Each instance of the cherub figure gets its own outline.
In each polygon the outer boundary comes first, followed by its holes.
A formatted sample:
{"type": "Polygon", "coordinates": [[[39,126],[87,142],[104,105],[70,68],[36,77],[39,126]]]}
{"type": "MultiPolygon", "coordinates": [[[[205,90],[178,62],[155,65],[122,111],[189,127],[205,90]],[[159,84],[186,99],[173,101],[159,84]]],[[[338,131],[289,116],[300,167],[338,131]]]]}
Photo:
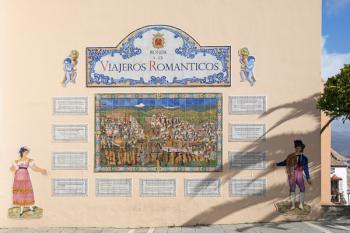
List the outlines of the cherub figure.
{"type": "Polygon", "coordinates": [[[79,54],[77,50],[72,50],[69,56],[65,59],[64,60],[64,66],[65,76],[63,82],[63,86],[65,87],[67,86],[69,82],[75,83],[77,75],[76,70],[76,66],[78,62],[77,60],[79,56],[79,54]]]}
{"type": "Polygon", "coordinates": [[[248,81],[252,87],[254,85],[256,81],[253,73],[255,60],[255,58],[256,57],[248,55],[250,54],[248,48],[244,47],[245,48],[240,49],[238,53],[240,57],[241,69],[240,74],[241,78],[241,82],[248,80],[248,81]]]}

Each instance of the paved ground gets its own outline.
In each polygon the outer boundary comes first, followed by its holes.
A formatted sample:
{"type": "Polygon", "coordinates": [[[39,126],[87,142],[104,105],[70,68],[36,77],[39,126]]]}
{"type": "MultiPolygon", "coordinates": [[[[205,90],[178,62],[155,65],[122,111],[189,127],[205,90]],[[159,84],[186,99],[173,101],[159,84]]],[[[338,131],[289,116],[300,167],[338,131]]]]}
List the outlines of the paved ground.
{"type": "Polygon", "coordinates": [[[247,233],[278,233],[282,232],[299,233],[341,233],[350,232],[350,220],[343,220],[345,221],[329,222],[301,222],[279,223],[253,224],[223,225],[204,226],[194,227],[181,227],[159,228],[128,229],[106,228],[49,228],[45,229],[41,228],[35,229],[0,229],[0,233],[238,233],[242,232],[247,233]]]}

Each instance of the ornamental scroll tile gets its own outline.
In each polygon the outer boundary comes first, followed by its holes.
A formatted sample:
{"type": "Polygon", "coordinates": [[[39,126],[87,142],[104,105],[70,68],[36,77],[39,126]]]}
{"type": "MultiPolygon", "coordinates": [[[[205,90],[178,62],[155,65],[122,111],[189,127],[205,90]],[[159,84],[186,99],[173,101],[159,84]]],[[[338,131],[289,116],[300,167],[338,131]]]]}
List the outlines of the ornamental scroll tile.
{"type": "Polygon", "coordinates": [[[200,86],[231,86],[231,46],[201,46],[190,36],[180,29],[171,26],[163,25],[150,25],[138,29],[130,34],[115,47],[90,47],[86,48],[86,54],[87,72],[86,83],[87,87],[143,87],[147,86],[168,87],[183,86],[187,87],[200,86]]]}

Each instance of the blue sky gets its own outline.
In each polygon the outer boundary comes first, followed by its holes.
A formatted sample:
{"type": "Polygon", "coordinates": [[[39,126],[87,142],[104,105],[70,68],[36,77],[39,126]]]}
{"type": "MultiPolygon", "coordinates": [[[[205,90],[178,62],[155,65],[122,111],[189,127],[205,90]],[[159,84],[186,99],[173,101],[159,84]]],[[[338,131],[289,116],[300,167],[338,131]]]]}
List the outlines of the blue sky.
{"type": "Polygon", "coordinates": [[[350,42],[349,44],[350,36],[350,0],[323,0],[323,18],[322,33],[326,38],[326,43],[325,45],[328,52],[333,53],[350,53],[350,42]]]}
{"type": "MultiPolygon", "coordinates": [[[[339,73],[340,68],[342,68],[344,63],[349,64],[350,62],[350,0],[323,0],[322,19],[322,36],[323,40],[322,49],[322,76],[324,80],[333,75],[339,73]]],[[[350,123],[348,120],[344,125],[341,121],[337,121],[332,124],[332,131],[346,131],[350,133],[350,123]]]]}
{"type": "Polygon", "coordinates": [[[148,107],[163,107],[168,108],[166,107],[175,108],[194,108],[197,110],[201,110],[208,106],[216,107],[217,103],[217,99],[215,98],[158,98],[148,98],[130,99],[125,99],[121,98],[117,99],[101,99],[101,108],[127,107],[131,107],[130,106],[139,108],[148,107]]]}

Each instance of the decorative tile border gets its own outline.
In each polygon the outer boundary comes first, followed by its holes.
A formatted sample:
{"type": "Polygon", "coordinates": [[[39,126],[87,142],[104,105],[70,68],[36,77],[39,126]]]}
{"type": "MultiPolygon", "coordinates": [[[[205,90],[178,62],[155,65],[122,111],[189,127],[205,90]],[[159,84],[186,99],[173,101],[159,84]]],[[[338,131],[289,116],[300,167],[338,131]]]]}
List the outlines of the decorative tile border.
{"type": "Polygon", "coordinates": [[[233,169],[254,170],[265,169],[266,167],[266,153],[264,152],[256,152],[250,151],[252,152],[247,152],[229,151],[228,154],[229,155],[230,167],[233,169]]]}
{"type": "Polygon", "coordinates": [[[233,115],[252,114],[257,114],[264,113],[266,110],[266,96],[229,96],[229,114],[233,115]]]}
{"type": "Polygon", "coordinates": [[[132,194],[132,179],[130,178],[110,179],[99,178],[97,179],[96,180],[96,196],[101,197],[130,197],[132,194]]]}
{"type": "Polygon", "coordinates": [[[53,152],[52,155],[52,169],[55,170],[87,170],[88,162],[88,157],[87,152],[74,152],[69,151],[65,152],[53,152]]]}
{"type": "Polygon", "coordinates": [[[184,185],[185,191],[185,196],[196,197],[194,196],[209,197],[216,197],[220,196],[220,188],[221,184],[220,179],[185,179],[184,185]]]}
{"type": "Polygon", "coordinates": [[[176,179],[140,179],[140,196],[143,197],[175,197],[176,195],[176,179]]]}
{"type": "Polygon", "coordinates": [[[265,178],[261,179],[240,179],[232,178],[230,181],[229,191],[229,195],[235,197],[257,196],[261,196],[265,195],[266,191],[266,180],[265,178]]]}
{"type": "Polygon", "coordinates": [[[88,125],[86,124],[54,124],[52,127],[52,131],[53,141],[56,142],[87,142],[88,140],[88,125]]]}
{"type": "Polygon", "coordinates": [[[54,97],[52,98],[53,102],[53,114],[56,115],[87,115],[88,113],[88,97],[54,97]]]}
{"type": "Polygon", "coordinates": [[[232,142],[240,141],[245,142],[258,141],[265,140],[266,127],[265,124],[252,124],[248,123],[250,124],[229,124],[229,141],[232,142]]]}
{"type": "Polygon", "coordinates": [[[88,188],[88,179],[74,178],[56,178],[52,180],[52,196],[63,197],[83,197],[89,195],[87,194],[88,188]]]}

